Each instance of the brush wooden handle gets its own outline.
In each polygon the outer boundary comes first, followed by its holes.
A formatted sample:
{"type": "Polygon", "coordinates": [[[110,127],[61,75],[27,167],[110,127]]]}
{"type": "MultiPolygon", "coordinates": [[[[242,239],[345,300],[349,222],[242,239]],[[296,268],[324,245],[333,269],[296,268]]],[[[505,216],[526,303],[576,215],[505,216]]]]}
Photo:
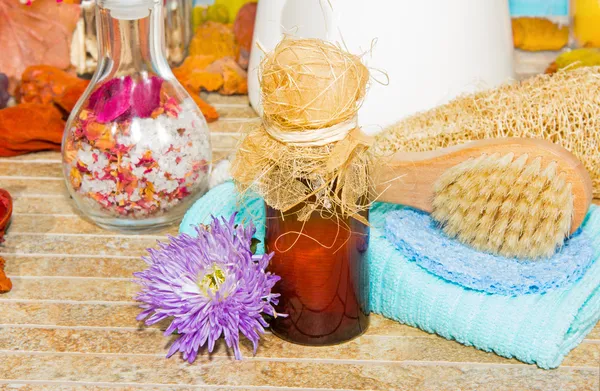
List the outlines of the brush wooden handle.
{"type": "Polygon", "coordinates": [[[484,154],[490,155],[498,153],[502,156],[513,152],[516,158],[527,153],[530,159],[542,157],[542,167],[546,167],[552,160],[558,163],[558,171],[566,174],[568,182],[572,184],[572,190],[574,197],[574,213],[572,223],[572,233],[580,226],[589,208],[592,198],[592,184],[589,174],[581,162],[570,152],[558,145],[544,140],[521,138],[500,138],[481,140],[438,150],[425,152],[397,152],[388,163],[378,168],[375,173],[376,192],[380,194],[379,201],[407,205],[428,212],[432,212],[432,202],[434,194],[434,185],[437,180],[446,170],[471,158],[476,158],[484,154]]]}

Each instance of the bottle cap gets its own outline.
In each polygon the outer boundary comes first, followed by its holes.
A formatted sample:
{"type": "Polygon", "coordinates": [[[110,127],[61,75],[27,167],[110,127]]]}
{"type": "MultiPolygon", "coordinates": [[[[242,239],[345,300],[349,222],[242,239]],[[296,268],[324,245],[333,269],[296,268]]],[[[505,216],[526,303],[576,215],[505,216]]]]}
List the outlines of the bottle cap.
{"type": "Polygon", "coordinates": [[[130,20],[138,19],[146,17],[150,14],[150,11],[159,0],[97,0],[99,6],[111,10],[111,16],[117,19],[130,20]]]}

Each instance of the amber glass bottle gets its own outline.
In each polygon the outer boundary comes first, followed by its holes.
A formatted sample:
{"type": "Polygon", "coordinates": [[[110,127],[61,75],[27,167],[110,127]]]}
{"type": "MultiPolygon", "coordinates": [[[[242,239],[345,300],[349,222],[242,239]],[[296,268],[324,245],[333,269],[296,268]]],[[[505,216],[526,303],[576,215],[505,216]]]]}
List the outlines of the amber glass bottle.
{"type": "MultiPolygon", "coordinates": [[[[267,206],[267,217],[266,244],[268,250],[275,253],[271,263],[270,270],[283,278],[274,288],[281,296],[277,311],[289,315],[285,318],[275,318],[271,324],[272,331],[280,337],[291,342],[308,345],[329,345],[347,341],[362,334],[368,328],[368,283],[366,269],[366,253],[369,236],[369,228],[353,218],[340,220],[314,212],[307,221],[298,221],[295,214],[287,214],[282,216],[281,212],[267,206]]],[[[362,216],[367,217],[367,212],[362,216]]]]}

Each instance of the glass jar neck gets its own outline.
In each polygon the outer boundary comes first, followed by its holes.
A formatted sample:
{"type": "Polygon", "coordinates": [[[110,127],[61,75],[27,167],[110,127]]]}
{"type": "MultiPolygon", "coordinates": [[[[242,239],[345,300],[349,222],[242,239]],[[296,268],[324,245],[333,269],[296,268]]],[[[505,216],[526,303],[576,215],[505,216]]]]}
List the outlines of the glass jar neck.
{"type": "Polygon", "coordinates": [[[143,17],[125,18],[108,8],[98,4],[97,11],[97,23],[98,39],[99,67],[103,68],[114,76],[119,76],[136,72],[147,72],[156,73],[159,67],[169,69],[165,57],[164,38],[162,14],[162,7],[158,1],[146,12],[142,12],[143,17]]]}

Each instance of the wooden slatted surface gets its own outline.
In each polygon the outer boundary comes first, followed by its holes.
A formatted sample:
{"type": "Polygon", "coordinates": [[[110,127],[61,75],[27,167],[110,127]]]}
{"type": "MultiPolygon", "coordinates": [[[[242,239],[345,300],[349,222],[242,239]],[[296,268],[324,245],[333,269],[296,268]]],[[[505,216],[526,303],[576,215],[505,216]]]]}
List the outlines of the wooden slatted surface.
{"type": "MultiPolygon", "coordinates": [[[[135,320],[138,310],[132,298],[138,287],[131,282],[131,274],[145,266],[139,257],[159,240],[177,232],[177,226],[155,235],[128,236],[106,231],[81,219],[64,188],[58,152],[45,152],[9,159],[0,159],[0,188],[7,188],[15,198],[13,223],[0,253],[7,261],[6,272],[12,277],[14,291],[0,296],[0,390],[40,391],[155,390],[373,390],[599,390],[600,325],[566,358],[559,370],[547,371],[470,348],[376,316],[367,334],[349,343],[333,347],[315,348],[292,345],[266,334],[256,356],[252,358],[250,345],[244,343],[243,352],[247,359],[241,362],[233,362],[221,345],[212,358],[204,356],[191,365],[177,358],[164,359],[170,339],[162,335],[165,323],[146,328],[135,320]]],[[[210,96],[223,118],[211,126],[213,142],[217,154],[225,156],[237,142],[239,130],[257,123],[245,97],[230,98],[210,96]]]]}

